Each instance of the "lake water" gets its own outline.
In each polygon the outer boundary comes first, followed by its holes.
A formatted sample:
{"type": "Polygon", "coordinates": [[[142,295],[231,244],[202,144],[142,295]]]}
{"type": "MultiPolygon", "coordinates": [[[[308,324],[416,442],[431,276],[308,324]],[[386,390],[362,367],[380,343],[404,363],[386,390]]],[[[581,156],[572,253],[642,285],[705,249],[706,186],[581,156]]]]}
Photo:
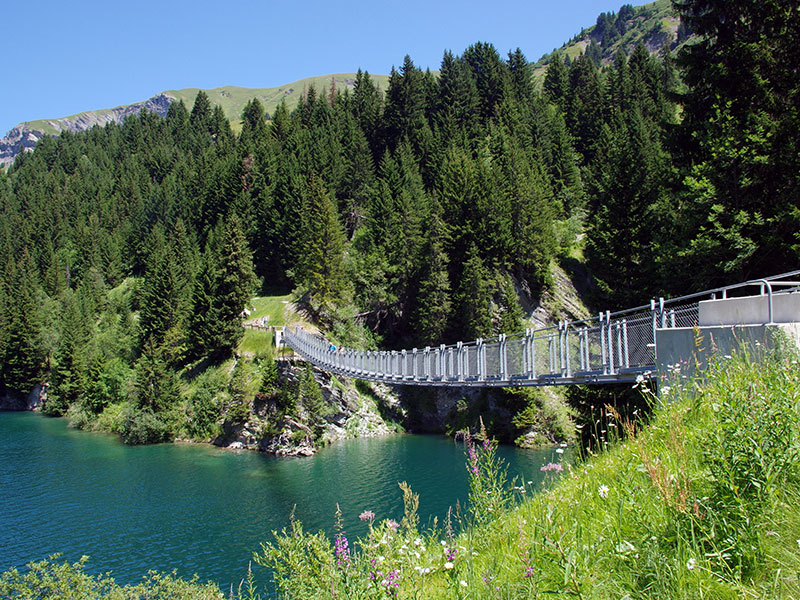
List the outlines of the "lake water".
{"type": "MultiPolygon", "coordinates": [[[[469,493],[464,460],[464,446],[445,437],[404,435],[346,441],[325,448],[312,458],[275,458],[248,451],[231,452],[204,445],[169,444],[127,447],[112,436],[71,430],[64,419],[52,419],[33,413],[0,413],[0,571],[59,552],[70,562],[89,554],[89,572],[111,572],[119,583],[136,583],[148,570],[175,571],[186,578],[197,572],[202,581],[215,581],[225,590],[246,575],[248,562],[261,541],[272,539],[271,532],[287,526],[292,509],[307,531],[332,530],[337,502],[341,508],[346,533],[352,538],[367,532],[357,516],[365,509],[374,511],[378,519],[402,517],[402,498],[397,483],[406,480],[420,496],[420,514],[423,525],[436,515],[441,520],[458,500],[463,506],[469,493]]],[[[525,451],[503,446],[499,452],[509,464],[509,474],[525,481],[540,481],[542,464],[562,458],[553,450],[525,451]]]]}

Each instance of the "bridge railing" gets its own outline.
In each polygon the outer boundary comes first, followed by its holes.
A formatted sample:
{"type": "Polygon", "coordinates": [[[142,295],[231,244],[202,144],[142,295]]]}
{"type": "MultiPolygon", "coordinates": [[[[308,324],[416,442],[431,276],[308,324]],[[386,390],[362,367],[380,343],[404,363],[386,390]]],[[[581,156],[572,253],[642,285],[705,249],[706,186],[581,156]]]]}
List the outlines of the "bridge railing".
{"type": "Polygon", "coordinates": [[[663,298],[651,300],[650,304],[612,313],[607,311],[591,318],[577,321],[562,321],[553,326],[467,342],[406,350],[374,351],[339,348],[323,337],[298,328],[285,330],[284,341],[305,359],[326,370],[355,378],[406,384],[431,385],[547,385],[563,383],[582,383],[631,381],[655,371],[656,331],[665,328],[692,327],[698,324],[700,300],[738,296],[759,285],[761,294],[770,296],[768,322],[772,321],[772,294],[798,290],[800,282],[790,280],[800,275],[799,270],[768,278],[750,281],[667,300],[663,298]]]}

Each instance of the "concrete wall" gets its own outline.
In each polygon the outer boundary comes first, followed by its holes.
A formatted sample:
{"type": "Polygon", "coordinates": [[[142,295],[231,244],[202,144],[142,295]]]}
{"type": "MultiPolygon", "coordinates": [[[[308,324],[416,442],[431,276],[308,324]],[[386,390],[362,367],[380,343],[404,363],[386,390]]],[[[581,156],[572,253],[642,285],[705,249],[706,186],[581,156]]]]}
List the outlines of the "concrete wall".
{"type": "Polygon", "coordinates": [[[707,367],[709,358],[715,353],[720,356],[729,355],[746,347],[751,351],[756,351],[760,348],[770,348],[774,346],[776,337],[785,337],[800,348],[800,322],[768,326],[760,325],[711,326],[695,328],[657,329],[656,334],[656,366],[659,374],[665,374],[676,365],[680,365],[682,374],[691,375],[698,369],[703,370],[707,367]]]}
{"type": "MultiPolygon", "coordinates": [[[[769,322],[769,314],[768,295],[701,301],[699,305],[699,323],[700,327],[707,326],[751,324],[765,324],[769,322]]],[[[784,293],[773,295],[773,323],[791,323],[800,322],[800,293],[784,293]]]]}

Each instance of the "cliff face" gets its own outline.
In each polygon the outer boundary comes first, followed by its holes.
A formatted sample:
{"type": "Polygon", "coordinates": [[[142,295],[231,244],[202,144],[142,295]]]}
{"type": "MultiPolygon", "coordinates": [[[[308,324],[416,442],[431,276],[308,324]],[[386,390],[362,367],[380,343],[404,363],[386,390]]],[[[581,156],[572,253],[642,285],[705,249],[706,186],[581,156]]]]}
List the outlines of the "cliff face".
{"type": "Polygon", "coordinates": [[[4,137],[0,141],[0,168],[4,168],[13,163],[15,157],[21,152],[32,150],[38,141],[47,135],[56,135],[63,131],[78,132],[87,130],[96,125],[103,126],[112,122],[121,123],[130,115],[139,114],[143,109],[165,117],[171,103],[176,99],[172,96],[163,92],[145,101],[112,109],[86,112],[70,117],[52,120],[44,122],[47,129],[54,133],[46,133],[43,126],[38,127],[28,123],[23,123],[15,127],[4,137]]]}
{"type": "MultiPolygon", "coordinates": [[[[321,404],[318,408],[320,414],[310,415],[301,402],[292,413],[283,414],[276,406],[275,398],[257,397],[253,403],[246,423],[223,424],[224,433],[212,443],[226,448],[257,450],[280,456],[312,456],[319,447],[344,439],[385,435],[398,431],[398,426],[406,420],[406,413],[395,389],[378,383],[358,384],[353,380],[345,378],[335,379],[331,374],[314,368],[313,377],[321,393],[321,404]]],[[[303,362],[289,360],[278,362],[281,385],[291,387],[297,384],[304,371],[303,362]]]]}

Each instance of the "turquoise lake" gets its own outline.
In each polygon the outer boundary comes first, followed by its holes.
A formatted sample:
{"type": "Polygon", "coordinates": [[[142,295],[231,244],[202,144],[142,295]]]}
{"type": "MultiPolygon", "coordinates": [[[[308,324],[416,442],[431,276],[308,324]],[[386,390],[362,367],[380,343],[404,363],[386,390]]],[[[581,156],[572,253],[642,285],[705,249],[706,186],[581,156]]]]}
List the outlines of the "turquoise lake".
{"type": "MultiPolygon", "coordinates": [[[[421,523],[446,516],[449,507],[465,503],[469,492],[463,445],[443,436],[402,435],[345,441],[320,450],[315,457],[277,458],[246,451],[227,451],[205,445],[171,444],[127,447],[112,436],[71,430],[64,419],[52,419],[34,413],[0,413],[0,571],[60,552],[69,562],[89,554],[88,571],[95,573],[111,571],[119,583],[135,583],[150,569],[213,581],[226,590],[245,576],[252,553],[277,530],[287,526],[292,510],[307,530],[332,530],[337,502],[342,510],[345,531],[350,538],[367,532],[357,515],[369,508],[380,518],[402,518],[402,498],[397,483],[406,480],[420,496],[421,523]]],[[[499,452],[507,462],[510,476],[518,476],[520,482],[541,481],[541,465],[562,459],[553,449],[530,452],[502,446],[499,452]]]]}

